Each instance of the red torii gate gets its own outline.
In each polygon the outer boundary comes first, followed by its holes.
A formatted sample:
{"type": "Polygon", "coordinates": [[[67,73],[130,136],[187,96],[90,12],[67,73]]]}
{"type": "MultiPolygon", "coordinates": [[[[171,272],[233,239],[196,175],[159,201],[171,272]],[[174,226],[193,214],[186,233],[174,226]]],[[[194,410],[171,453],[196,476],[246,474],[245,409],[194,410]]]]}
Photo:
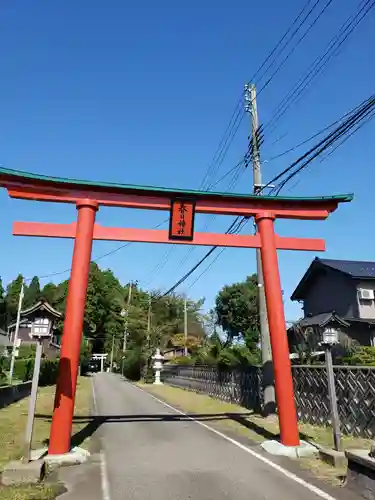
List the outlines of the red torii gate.
{"type": "Polygon", "coordinates": [[[5,187],[10,197],[34,201],[66,203],[75,203],[78,211],[77,223],[59,224],[24,222],[14,222],[13,234],[17,236],[30,236],[68,238],[75,239],[68,293],[53,416],[50,437],[49,454],[62,454],[70,451],[70,443],[86,295],[93,239],[102,240],[184,244],[231,247],[260,248],[261,252],[275,379],[275,385],[280,427],[281,443],[287,446],[299,446],[299,437],[289,354],[277,254],[277,249],[325,251],[325,242],[321,239],[282,237],[274,233],[274,222],[276,218],[322,220],[335,210],[340,202],[352,201],[353,195],[311,198],[277,197],[218,193],[81,181],[39,175],[0,168],[0,186],[5,187]],[[184,199],[196,213],[254,217],[258,228],[257,235],[193,233],[194,212],[191,219],[191,236],[184,240],[176,241],[168,230],[117,228],[105,227],[95,223],[96,213],[100,206],[120,207],[170,211],[174,203],[184,199]]]}

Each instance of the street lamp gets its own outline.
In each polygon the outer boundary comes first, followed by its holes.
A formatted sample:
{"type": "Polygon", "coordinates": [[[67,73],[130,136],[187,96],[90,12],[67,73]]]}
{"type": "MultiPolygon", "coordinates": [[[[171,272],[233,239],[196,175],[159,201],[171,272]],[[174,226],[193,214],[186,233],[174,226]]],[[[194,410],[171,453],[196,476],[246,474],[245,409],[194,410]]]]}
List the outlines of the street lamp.
{"type": "Polygon", "coordinates": [[[333,367],[332,356],[332,347],[339,343],[339,332],[336,328],[327,326],[322,328],[322,339],[321,344],[325,349],[325,356],[327,375],[328,389],[330,402],[334,445],[335,450],[340,451],[341,449],[341,439],[340,422],[338,410],[333,367]]]}

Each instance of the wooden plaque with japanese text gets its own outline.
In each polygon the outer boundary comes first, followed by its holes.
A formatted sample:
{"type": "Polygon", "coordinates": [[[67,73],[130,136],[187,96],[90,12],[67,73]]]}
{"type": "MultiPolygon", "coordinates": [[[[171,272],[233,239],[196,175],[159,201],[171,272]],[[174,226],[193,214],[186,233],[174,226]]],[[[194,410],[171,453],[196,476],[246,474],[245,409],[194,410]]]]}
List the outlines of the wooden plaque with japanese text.
{"type": "Polygon", "coordinates": [[[169,235],[169,239],[174,240],[183,240],[192,241],[194,236],[195,201],[186,199],[175,199],[171,201],[169,235]]]}

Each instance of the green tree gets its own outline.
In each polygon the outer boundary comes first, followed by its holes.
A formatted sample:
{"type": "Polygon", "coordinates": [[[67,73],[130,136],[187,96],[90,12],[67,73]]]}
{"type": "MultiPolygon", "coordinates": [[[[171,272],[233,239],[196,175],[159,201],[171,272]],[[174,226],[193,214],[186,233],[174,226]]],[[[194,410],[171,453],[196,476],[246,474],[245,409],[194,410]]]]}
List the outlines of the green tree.
{"type": "Polygon", "coordinates": [[[57,288],[58,288],[54,283],[50,282],[45,285],[40,293],[40,299],[45,301],[49,303],[51,305],[55,305],[57,288]]]}
{"type": "Polygon", "coordinates": [[[246,345],[250,350],[255,351],[259,340],[259,320],[258,303],[257,282],[256,275],[251,275],[244,282],[236,283],[228,286],[224,286],[217,296],[216,299],[215,311],[217,316],[217,322],[227,336],[228,345],[235,339],[243,340],[246,345]]]}
{"type": "Polygon", "coordinates": [[[29,286],[25,286],[25,288],[23,305],[23,309],[29,308],[30,307],[36,304],[41,298],[41,292],[39,278],[36,276],[34,276],[31,281],[29,286]]]}

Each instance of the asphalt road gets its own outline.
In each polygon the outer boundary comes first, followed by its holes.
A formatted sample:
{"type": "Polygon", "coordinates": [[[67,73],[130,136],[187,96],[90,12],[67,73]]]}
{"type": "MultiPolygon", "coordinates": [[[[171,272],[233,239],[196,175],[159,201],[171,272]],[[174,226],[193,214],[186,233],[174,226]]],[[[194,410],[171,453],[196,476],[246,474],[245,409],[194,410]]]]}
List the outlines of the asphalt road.
{"type": "Polygon", "coordinates": [[[320,496],[276,469],[258,459],[216,434],[176,413],[129,383],[112,374],[98,374],[94,379],[97,414],[105,417],[100,429],[101,442],[106,464],[104,482],[108,477],[109,491],[105,487],[104,500],[247,500],[316,500],[320,498],[332,500],[330,496],[320,496]]]}

